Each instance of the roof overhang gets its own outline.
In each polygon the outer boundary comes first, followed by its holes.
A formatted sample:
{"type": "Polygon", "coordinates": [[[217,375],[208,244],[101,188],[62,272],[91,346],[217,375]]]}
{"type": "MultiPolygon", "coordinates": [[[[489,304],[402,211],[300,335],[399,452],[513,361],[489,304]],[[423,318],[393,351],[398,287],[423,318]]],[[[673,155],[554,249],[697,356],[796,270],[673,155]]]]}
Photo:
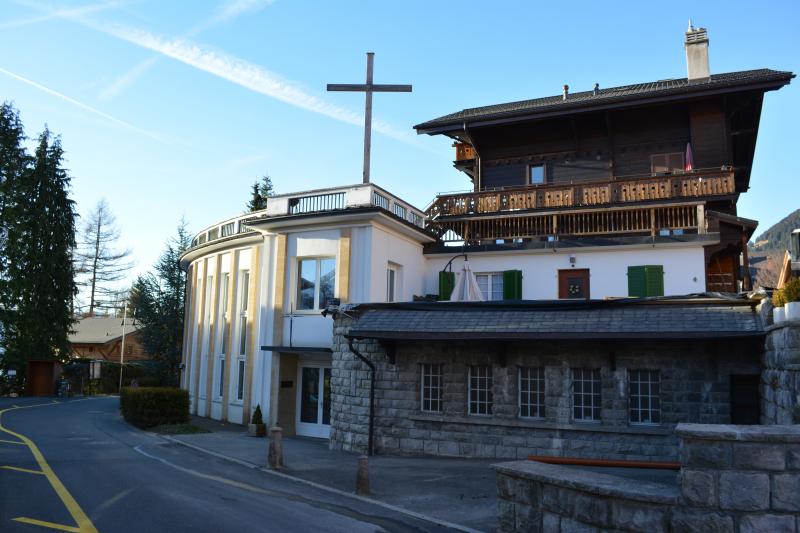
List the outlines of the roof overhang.
{"type": "Polygon", "coordinates": [[[179,260],[180,268],[185,271],[188,270],[188,266],[194,261],[209,254],[237,247],[249,245],[254,245],[263,242],[263,236],[257,232],[247,232],[233,235],[194,247],[183,254],[179,260]]]}
{"type": "Polygon", "coordinates": [[[754,338],[762,338],[766,332],[717,331],[709,332],[678,332],[670,333],[648,332],[544,332],[530,333],[526,332],[497,334],[493,333],[445,331],[408,333],[404,332],[351,329],[347,337],[355,339],[370,339],[399,342],[438,342],[471,341],[500,342],[529,341],[609,340],[636,342],[649,339],[668,340],[727,339],[754,338]]]}

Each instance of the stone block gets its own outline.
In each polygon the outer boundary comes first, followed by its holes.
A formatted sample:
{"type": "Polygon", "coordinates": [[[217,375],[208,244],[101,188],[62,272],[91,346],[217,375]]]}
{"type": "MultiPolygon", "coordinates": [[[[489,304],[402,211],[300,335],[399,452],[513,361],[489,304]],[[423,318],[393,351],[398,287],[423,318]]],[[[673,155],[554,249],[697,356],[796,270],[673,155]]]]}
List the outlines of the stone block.
{"type": "Polygon", "coordinates": [[[740,518],[739,523],[739,533],[762,533],[766,532],[773,533],[791,533],[795,532],[795,517],[790,515],[758,514],[754,515],[745,515],[740,518]]]}
{"type": "Polygon", "coordinates": [[[524,478],[518,478],[503,474],[497,475],[497,482],[498,498],[499,498],[530,506],[538,505],[538,485],[532,481],[524,478]]]}
{"type": "Polygon", "coordinates": [[[575,505],[575,493],[567,489],[563,489],[550,485],[544,485],[542,488],[542,508],[564,516],[573,516],[575,505]]]}
{"type": "Polygon", "coordinates": [[[671,518],[670,525],[672,531],[684,533],[730,533],[734,531],[734,522],[732,517],[718,513],[680,508],[678,508],[673,511],[671,518]]]}
{"type": "Polygon", "coordinates": [[[706,468],[727,468],[731,466],[732,462],[732,447],[731,443],[708,440],[690,439],[684,439],[681,446],[681,461],[684,466],[706,468]]]}
{"type": "Polygon", "coordinates": [[[423,452],[424,448],[424,440],[405,438],[399,440],[400,445],[400,449],[405,452],[414,452],[419,453],[423,452]]]}
{"type": "Polygon", "coordinates": [[[449,441],[440,441],[438,444],[438,454],[444,456],[459,456],[459,445],[457,442],[449,441]]]}
{"type": "Polygon", "coordinates": [[[790,446],[787,450],[786,465],[788,470],[800,470],[800,446],[790,446]]]}
{"type": "Polygon", "coordinates": [[[683,469],[680,476],[680,486],[682,494],[692,506],[711,507],[717,505],[717,489],[714,475],[712,472],[704,471],[683,469]]]}
{"type": "Polygon", "coordinates": [[[547,512],[542,512],[542,527],[541,531],[545,533],[554,532],[558,532],[560,529],[560,517],[559,515],[547,512]]]}
{"type": "Polygon", "coordinates": [[[500,499],[497,499],[497,505],[498,523],[500,531],[507,532],[512,532],[516,531],[515,527],[516,513],[516,508],[515,503],[500,499]]]}
{"type": "Polygon", "coordinates": [[[516,505],[515,523],[516,531],[527,532],[536,531],[540,531],[541,517],[541,512],[537,507],[521,504],[516,505]]]}
{"type": "Polygon", "coordinates": [[[780,445],[774,445],[758,443],[735,443],[733,449],[733,467],[748,470],[765,470],[780,471],[785,469],[785,448],[780,445]]]}
{"type": "Polygon", "coordinates": [[[772,483],[772,492],[771,497],[772,509],[784,511],[800,511],[800,473],[790,473],[786,474],[777,474],[773,476],[772,483]]]}
{"type": "Polygon", "coordinates": [[[600,531],[598,528],[585,524],[573,519],[565,517],[562,517],[560,521],[560,533],[597,533],[600,531]]]}
{"type": "Polygon", "coordinates": [[[722,509],[745,511],[765,510],[769,508],[770,496],[770,482],[768,474],[758,473],[726,472],[721,472],[719,480],[719,502],[722,509]]]}
{"type": "Polygon", "coordinates": [[[645,531],[649,533],[659,533],[667,531],[667,524],[668,508],[641,504],[620,500],[616,500],[612,502],[612,509],[611,526],[616,529],[620,529],[630,531],[645,531]]]}
{"type": "Polygon", "coordinates": [[[574,504],[574,516],[580,521],[584,523],[605,527],[609,526],[611,514],[611,508],[609,500],[603,497],[579,492],[575,495],[574,504]]]}

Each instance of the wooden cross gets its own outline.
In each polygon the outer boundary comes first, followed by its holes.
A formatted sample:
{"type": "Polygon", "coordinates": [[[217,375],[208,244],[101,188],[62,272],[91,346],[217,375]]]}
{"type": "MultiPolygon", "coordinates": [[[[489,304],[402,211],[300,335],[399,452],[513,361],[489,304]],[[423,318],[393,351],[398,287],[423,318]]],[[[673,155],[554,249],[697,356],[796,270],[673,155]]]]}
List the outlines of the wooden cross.
{"type": "Polygon", "coordinates": [[[366,92],[365,113],[364,159],[363,166],[363,183],[370,183],[370,161],[371,139],[372,105],[372,92],[412,92],[412,85],[399,85],[373,84],[373,68],[374,52],[367,52],[367,65],[366,84],[327,84],[327,91],[337,91],[366,92]]]}

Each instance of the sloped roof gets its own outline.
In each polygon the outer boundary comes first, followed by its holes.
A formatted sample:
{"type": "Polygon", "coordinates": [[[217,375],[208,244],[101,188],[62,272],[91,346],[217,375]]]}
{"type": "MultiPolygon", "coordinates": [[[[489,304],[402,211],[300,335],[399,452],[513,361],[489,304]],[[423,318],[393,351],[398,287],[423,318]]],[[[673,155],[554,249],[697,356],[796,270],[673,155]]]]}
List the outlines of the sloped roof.
{"type": "MultiPolygon", "coordinates": [[[[81,343],[100,344],[104,344],[122,337],[122,318],[116,317],[88,317],[80,319],[73,327],[75,331],[69,337],[69,342],[75,344],[81,343]]],[[[139,326],[134,323],[132,319],[127,319],[125,327],[126,336],[138,330],[139,326]]]]}
{"type": "Polygon", "coordinates": [[[789,83],[795,75],[790,72],[767,69],[751,70],[710,75],[709,80],[689,82],[687,78],[663,80],[627,85],[599,90],[597,96],[591,90],[569,94],[566,100],[560,95],[465,109],[414,126],[418,133],[438,133],[434,129],[482,120],[490,120],[548,113],[566,114],[573,110],[656,97],[665,97],[679,95],[690,95],[740,87],[745,88],[757,87],[772,84],[776,87],[765,87],[765,89],[776,88],[789,83]]]}
{"type": "Polygon", "coordinates": [[[348,335],[355,337],[401,340],[452,340],[473,339],[496,340],[531,339],[671,339],[755,337],[764,335],[764,325],[750,301],[703,298],[681,300],[682,299],[632,299],[586,302],[559,301],[434,303],[356,306],[363,311],[348,335]]]}

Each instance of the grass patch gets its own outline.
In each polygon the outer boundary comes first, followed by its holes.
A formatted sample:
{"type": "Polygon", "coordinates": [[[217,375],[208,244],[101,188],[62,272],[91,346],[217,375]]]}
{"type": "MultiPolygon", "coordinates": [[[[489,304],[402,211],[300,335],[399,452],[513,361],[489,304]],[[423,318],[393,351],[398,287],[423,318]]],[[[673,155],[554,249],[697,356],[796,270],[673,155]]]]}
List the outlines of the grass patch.
{"type": "Polygon", "coordinates": [[[211,432],[207,430],[190,423],[183,423],[179,424],[164,424],[156,426],[149,430],[159,434],[174,435],[194,434],[201,433],[207,433],[211,432]]]}

